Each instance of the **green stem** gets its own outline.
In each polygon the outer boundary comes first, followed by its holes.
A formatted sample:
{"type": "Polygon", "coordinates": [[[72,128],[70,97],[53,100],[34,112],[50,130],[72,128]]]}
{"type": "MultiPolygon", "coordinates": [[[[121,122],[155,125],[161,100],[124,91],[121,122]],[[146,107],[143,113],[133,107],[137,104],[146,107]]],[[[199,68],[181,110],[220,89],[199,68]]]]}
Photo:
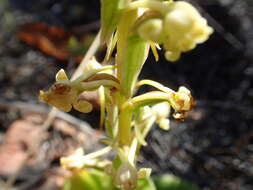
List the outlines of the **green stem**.
{"type": "MultiPolygon", "coordinates": [[[[128,106],[121,107],[119,115],[119,141],[120,145],[125,146],[123,145],[129,146],[131,142],[132,135],[131,134],[131,124],[133,111],[131,107],[131,106],[126,105],[128,106]]],[[[125,100],[123,105],[125,105],[129,102],[126,101],[125,103],[125,100]]]]}
{"type": "MultiPolygon", "coordinates": [[[[156,91],[155,92],[151,92],[140,95],[133,98],[132,97],[131,104],[132,109],[134,109],[138,107],[146,105],[150,105],[155,104],[159,102],[168,101],[169,103],[171,95],[172,94],[168,94],[164,92],[156,91]]],[[[124,107],[128,105],[123,105],[124,107]]]]}
{"type": "Polygon", "coordinates": [[[139,81],[136,85],[137,88],[143,85],[149,85],[158,89],[166,93],[170,94],[174,92],[174,91],[167,87],[162,85],[162,84],[159,83],[155,81],[146,79],[144,80],[139,81]]]}
{"type": "Polygon", "coordinates": [[[127,43],[131,27],[135,21],[137,17],[137,11],[131,11],[127,13],[123,12],[121,19],[118,25],[117,38],[118,38],[117,45],[116,68],[117,66],[117,77],[119,80],[121,85],[120,87],[120,91],[118,99],[119,115],[119,142],[121,145],[125,145],[129,146],[129,145],[131,141],[131,128],[132,114],[132,110],[130,109],[122,109],[122,104],[126,103],[128,99],[127,96],[128,92],[125,92],[124,87],[125,86],[122,86],[124,78],[123,76],[123,72],[127,72],[129,71],[124,71],[124,67],[123,65],[128,63],[125,63],[125,57],[124,59],[126,49],[128,44],[127,43]]]}
{"type": "Polygon", "coordinates": [[[122,80],[123,72],[128,72],[123,70],[123,64],[127,64],[128,63],[124,63],[125,50],[126,50],[128,44],[127,43],[127,39],[128,39],[131,27],[135,21],[137,17],[137,11],[135,10],[136,11],[124,12],[123,12],[121,19],[118,25],[117,36],[117,54],[116,59],[117,73],[117,77],[120,81],[122,84],[122,80]]]}

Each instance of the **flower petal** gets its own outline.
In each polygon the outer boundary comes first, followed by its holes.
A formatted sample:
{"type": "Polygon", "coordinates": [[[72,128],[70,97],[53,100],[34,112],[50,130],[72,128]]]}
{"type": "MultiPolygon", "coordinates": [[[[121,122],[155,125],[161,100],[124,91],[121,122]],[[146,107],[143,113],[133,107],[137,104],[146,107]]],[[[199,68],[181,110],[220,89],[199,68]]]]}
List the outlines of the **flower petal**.
{"type": "Polygon", "coordinates": [[[93,107],[92,104],[87,101],[83,100],[77,100],[77,101],[73,103],[73,105],[74,109],[80,112],[87,113],[91,112],[93,107]]]}
{"type": "Polygon", "coordinates": [[[65,112],[69,112],[72,108],[70,100],[69,101],[68,96],[64,95],[60,95],[56,94],[51,91],[45,91],[47,92],[41,91],[40,90],[39,99],[46,103],[59,109],[65,112]]]}
{"type": "Polygon", "coordinates": [[[169,130],[170,128],[170,120],[165,118],[163,118],[159,120],[158,123],[159,127],[164,130],[169,130]]]}
{"type": "Polygon", "coordinates": [[[69,80],[64,70],[62,69],[60,69],[56,75],[56,81],[60,81],[69,80]]]}

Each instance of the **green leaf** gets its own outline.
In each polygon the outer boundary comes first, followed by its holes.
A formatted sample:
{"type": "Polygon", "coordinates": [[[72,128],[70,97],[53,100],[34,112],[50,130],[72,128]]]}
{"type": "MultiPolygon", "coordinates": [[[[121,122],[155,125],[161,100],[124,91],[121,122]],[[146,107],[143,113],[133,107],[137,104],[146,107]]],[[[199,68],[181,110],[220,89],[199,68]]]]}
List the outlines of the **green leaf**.
{"type": "MultiPolygon", "coordinates": [[[[65,180],[65,184],[64,185],[63,190],[121,190],[123,189],[116,188],[113,184],[112,177],[99,170],[91,169],[89,170],[84,170],[74,173],[73,176],[65,180]]],[[[143,178],[138,180],[138,186],[135,190],[156,190],[155,186],[152,180],[150,179],[143,178]]]]}
{"type": "Polygon", "coordinates": [[[127,42],[127,46],[125,50],[123,59],[122,70],[124,71],[122,74],[122,81],[121,79],[123,91],[126,96],[129,97],[131,96],[134,90],[135,85],[139,74],[147,58],[149,50],[149,43],[145,40],[136,35],[134,35],[129,37],[127,42]]]}
{"type": "Polygon", "coordinates": [[[176,176],[171,175],[167,174],[166,175],[158,176],[153,178],[154,180],[154,182],[158,190],[199,190],[199,188],[195,185],[193,184],[176,177],[176,176]]]}
{"type": "Polygon", "coordinates": [[[103,172],[98,170],[92,169],[90,170],[83,170],[74,174],[71,178],[66,179],[65,182],[63,189],[64,190],[118,190],[118,189],[114,187],[112,181],[111,177],[107,175],[103,172]]]}
{"type": "Polygon", "coordinates": [[[120,17],[122,10],[126,5],[128,1],[129,0],[101,0],[101,38],[104,43],[104,41],[108,44],[109,42],[112,38],[113,34],[115,31],[117,27],[117,25],[120,19],[120,17]]]}
{"type": "Polygon", "coordinates": [[[136,190],[156,190],[156,188],[153,182],[150,178],[142,178],[138,180],[138,188],[137,186],[136,190]]]}

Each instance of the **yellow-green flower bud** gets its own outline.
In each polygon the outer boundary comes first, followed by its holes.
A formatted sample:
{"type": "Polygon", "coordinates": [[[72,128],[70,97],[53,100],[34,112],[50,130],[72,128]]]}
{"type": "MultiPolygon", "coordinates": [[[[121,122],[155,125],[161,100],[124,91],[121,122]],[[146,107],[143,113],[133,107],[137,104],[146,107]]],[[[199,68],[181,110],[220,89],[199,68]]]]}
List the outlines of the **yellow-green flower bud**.
{"type": "Polygon", "coordinates": [[[138,178],[149,178],[151,174],[152,170],[151,168],[141,168],[138,172],[138,178]]]}
{"type": "Polygon", "coordinates": [[[63,157],[60,159],[60,163],[63,168],[73,170],[80,169],[82,168],[84,164],[83,163],[82,157],[84,156],[84,152],[82,148],[79,148],[74,152],[75,153],[67,157],[63,157]]]}
{"type": "MultiPolygon", "coordinates": [[[[93,57],[84,65],[83,70],[84,72],[88,72],[93,70],[100,69],[103,67],[96,59],[97,58],[93,57]]],[[[112,69],[108,69],[108,70],[101,71],[100,73],[105,73],[113,75],[113,71],[112,69]]]]}
{"type": "Polygon", "coordinates": [[[165,130],[169,130],[170,128],[170,120],[169,119],[161,118],[162,119],[158,120],[158,124],[161,129],[165,130]]]}
{"type": "Polygon", "coordinates": [[[118,168],[114,179],[114,184],[115,182],[116,187],[121,188],[125,190],[132,190],[136,188],[137,186],[138,174],[136,168],[135,168],[129,163],[122,163],[122,165],[118,168]]]}
{"type": "Polygon", "coordinates": [[[169,4],[169,9],[164,19],[164,24],[163,33],[165,37],[164,42],[165,49],[171,53],[166,53],[166,58],[171,61],[176,61],[180,56],[180,52],[185,52],[191,50],[195,48],[197,44],[202,43],[208,39],[210,35],[213,31],[213,29],[207,25],[206,19],[202,17],[199,13],[196,8],[194,8],[190,3],[179,1],[169,4]]]}
{"type": "Polygon", "coordinates": [[[152,107],[153,114],[154,112],[156,116],[158,118],[167,118],[169,116],[170,112],[170,107],[169,103],[165,102],[161,102],[163,103],[159,103],[153,106],[152,107]]]}
{"type": "Polygon", "coordinates": [[[170,99],[170,103],[173,108],[178,112],[182,112],[189,111],[192,107],[194,105],[194,101],[192,97],[191,93],[186,87],[180,86],[178,92],[174,92],[170,99]]]}
{"type": "Polygon", "coordinates": [[[83,71],[85,72],[90,71],[92,70],[101,68],[103,66],[95,59],[97,58],[93,57],[84,65],[83,71]]]}
{"type": "Polygon", "coordinates": [[[63,168],[70,170],[79,170],[85,167],[94,167],[104,169],[111,165],[111,162],[107,160],[102,160],[98,159],[95,157],[91,158],[90,154],[95,154],[93,153],[86,155],[84,155],[84,152],[82,148],[78,148],[73,154],[66,157],[61,157],[60,159],[60,163],[63,168]]]}
{"type": "Polygon", "coordinates": [[[162,19],[157,18],[153,18],[143,22],[138,28],[138,32],[141,37],[146,40],[152,41],[157,43],[161,42],[162,38],[161,34],[163,27],[163,23],[162,19]]]}
{"type": "Polygon", "coordinates": [[[169,119],[166,119],[169,117],[170,111],[170,106],[168,102],[161,102],[163,103],[159,103],[153,106],[152,107],[153,114],[156,116],[156,122],[159,126],[161,128],[165,130],[168,130],[170,127],[170,123],[169,119]]]}
{"type": "Polygon", "coordinates": [[[173,62],[178,60],[180,58],[181,54],[181,53],[177,51],[171,52],[173,51],[166,51],[165,54],[165,58],[169,61],[173,62]]]}

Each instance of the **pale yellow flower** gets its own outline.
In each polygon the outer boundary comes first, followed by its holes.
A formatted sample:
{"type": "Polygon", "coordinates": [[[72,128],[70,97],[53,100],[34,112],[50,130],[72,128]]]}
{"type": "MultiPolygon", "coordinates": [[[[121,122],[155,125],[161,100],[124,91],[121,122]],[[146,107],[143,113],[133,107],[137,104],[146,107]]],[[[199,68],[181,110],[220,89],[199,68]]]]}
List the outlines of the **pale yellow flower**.
{"type": "Polygon", "coordinates": [[[194,104],[194,101],[190,91],[185,87],[183,86],[181,86],[177,92],[173,92],[169,102],[170,104],[176,112],[185,112],[190,110],[194,104]]]}
{"type": "Polygon", "coordinates": [[[136,1],[131,4],[142,7],[147,7],[146,13],[140,20],[141,20],[140,24],[137,27],[137,31],[140,36],[144,39],[154,42],[158,44],[163,44],[166,51],[165,56],[167,60],[171,61],[175,61],[179,59],[182,52],[186,52],[191,50],[195,48],[197,44],[205,42],[213,32],[213,30],[207,23],[206,19],[201,16],[197,9],[187,2],[182,1],[170,2],[159,2],[150,0],[152,1],[136,1]],[[145,15],[152,15],[145,18],[145,15]]]}
{"type": "Polygon", "coordinates": [[[182,1],[178,1],[170,4],[170,8],[164,19],[164,31],[165,39],[164,46],[167,51],[166,58],[172,61],[177,60],[180,56],[181,52],[185,52],[191,50],[195,48],[197,44],[205,42],[213,31],[213,29],[207,25],[206,19],[202,17],[199,13],[196,8],[194,8],[191,4],[182,1]]]}
{"type": "MultiPolygon", "coordinates": [[[[110,161],[106,160],[101,160],[94,156],[92,158],[91,155],[95,153],[93,153],[86,155],[85,155],[83,150],[82,148],[78,148],[74,153],[66,157],[61,157],[60,159],[60,163],[63,168],[70,170],[79,170],[83,168],[95,167],[97,168],[104,169],[111,165],[112,164],[110,161]]],[[[102,149],[101,149],[102,151],[104,150],[102,149]]]]}
{"type": "Polygon", "coordinates": [[[140,168],[138,172],[138,178],[149,178],[151,174],[152,170],[151,168],[140,168]]]}
{"type": "Polygon", "coordinates": [[[67,112],[71,111],[72,107],[77,110],[81,112],[87,113],[91,111],[92,109],[92,105],[88,102],[82,99],[79,99],[79,94],[78,90],[74,88],[70,85],[69,80],[66,74],[62,68],[57,74],[56,77],[56,83],[47,91],[43,91],[41,90],[39,95],[39,99],[45,102],[50,105],[55,107],[63,111],[67,112]]]}
{"type": "Polygon", "coordinates": [[[84,152],[82,148],[78,148],[72,155],[66,157],[62,157],[60,160],[60,163],[63,168],[68,169],[80,169],[82,168],[84,164],[83,163],[82,157],[84,156],[84,152]]]}
{"type": "Polygon", "coordinates": [[[163,27],[163,20],[158,18],[153,18],[143,22],[138,28],[138,32],[141,37],[146,40],[152,41],[157,43],[161,42],[163,27]]]}
{"type": "Polygon", "coordinates": [[[153,114],[156,118],[156,122],[159,126],[161,128],[165,130],[169,130],[170,126],[170,120],[168,118],[170,114],[170,106],[168,102],[161,102],[163,103],[159,103],[153,106],[152,106],[151,110],[152,109],[153,114]]]}

